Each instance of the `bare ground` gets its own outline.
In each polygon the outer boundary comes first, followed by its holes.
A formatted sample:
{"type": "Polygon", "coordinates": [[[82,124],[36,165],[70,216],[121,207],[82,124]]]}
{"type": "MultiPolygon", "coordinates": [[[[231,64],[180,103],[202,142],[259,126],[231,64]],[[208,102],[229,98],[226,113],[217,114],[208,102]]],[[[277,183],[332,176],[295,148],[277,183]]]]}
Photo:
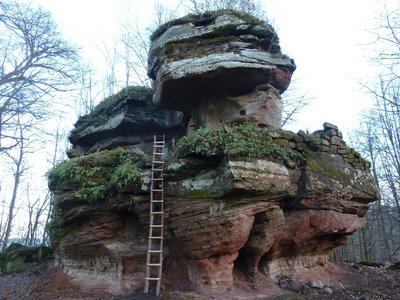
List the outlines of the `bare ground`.
{"type": "MultiPolygon", "coordinates": [[[[265,289],[256,286],[252,286],[244,282],[236,282],[236,287],[224,299],[253,300],[270,299],[279,300],[302,299],[335,299],[400,300],[400,270],[395,271],[385,268],[377,268],[341,264],[336,266],[342,270],[338,279],[345,290],[336,291],[308,287],[300,292],[295,292],[280,288],[276,285],[265,289]]],[[[124,300],[157,299],[157,297],[140,294],[133,294],[122,297],[114,296],[104,291],[83,289],[72,284],[70,278],[51,262],[47,262],[20,273],[0,276],[0,300],[20,300],[24,299],[41,300],[57,299],[86,300],[124,300]]],[[[195,295],[176,292],[172,292],[159,299],[196,299],[195,295]]],[[[216,295],[200,299],[222,299],[216,295]]]]}

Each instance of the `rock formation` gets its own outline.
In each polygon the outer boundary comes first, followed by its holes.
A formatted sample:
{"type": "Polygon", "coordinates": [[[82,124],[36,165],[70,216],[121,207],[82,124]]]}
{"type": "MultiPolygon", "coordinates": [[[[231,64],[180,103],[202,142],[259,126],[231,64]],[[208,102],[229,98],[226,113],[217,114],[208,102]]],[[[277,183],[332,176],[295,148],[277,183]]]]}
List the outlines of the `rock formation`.
{"type": "Polygon", "coordinates": [[[181,136],[185,130],[185,125],[184,114],[181,112],[156,108],[152,102],[153,91],[147,87],[134,86],[122,90],[117,94],[105,99],[97,106],[91,114],[82,117],[76,122],[75,127],[70,134],[69,139],[73,146],[71,155],[81,155],[107,149],[112,149],[121,146],[133,146],[143,149],[147,149],[151,144],[154,134],[165,134],[168,139],[181,136]]]}
{"type": "Polygon", "coordinates": [[[192,119],[190,126],[195,129],[201,127],[219,127],[221,122],[242,121],[249,121],[268,125],[279,128],[281,123],[282,106],[279,95],[286,90],[290,82],[291,76],[296,67],[293,60],[282,54],[280,49],[278,37],[272,26],[246,15],[231,12],[218,14],[212,13],[187,17],[169,22],[160,27],[152,36],[152,44],[149,56],[149,77],[154,79],[155,87],[154,102],[160,106],[183,111],[191,115],[192,119]]]}
{"type": "Polygon", "coordinates": [[[146,156],[153,134],[165,134],[169,142],[167,167],[165,171],[165,242],[162,285],[164,292],[182,290],[233,297],[237,281],[245,281],[249,290],[239,290],[241,294],[251,293],[251,286],[274,282],[285,276],[292,276],[305,280],[314,274],[328,287],[331,283],[322,275],[335,267],[328,261],[329,251],[345,243],[348,236],[364,226],[368,203],[378,198],[377,188],[369,170],[369,164],[355,151],[346,145],[338,128],[334,124],[325,123],[322,130],[309,134],[302,131],[295,133],[279,129],[281,109],[280,94],[286,89],[295,66],[292,60],[281,54],[277,36],[270,25],[235,12],[221,12],[179,19],[168,23],[155,32],[149,60],[149,76],[155,80],[153,100],[159,108],[150,103],[151,92],[138,87],[122,91],[114,97],[104,100],[94,112],[80,119],[70,137],[72,145],[71,158],[49,172],[50,187],[54,192],[54,212],[50,228],[59,264],[82,285],[100,286],[116,293],[128,293],[143,290],[149,216],[149,160],[146,156]],[[184,136],[189,121],[189,132],[184,136]]]}

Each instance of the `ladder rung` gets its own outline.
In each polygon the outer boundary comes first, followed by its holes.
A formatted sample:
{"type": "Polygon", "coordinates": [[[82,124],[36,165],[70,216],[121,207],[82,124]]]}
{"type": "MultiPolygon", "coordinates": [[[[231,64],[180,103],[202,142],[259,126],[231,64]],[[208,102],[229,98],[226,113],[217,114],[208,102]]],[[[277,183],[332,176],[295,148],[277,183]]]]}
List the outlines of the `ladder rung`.
{"type": "Polygon", "coordinates": [[[162,178],[152,178],[153,181],[161,181],[164,179],[162,178]]]}
{"type": "Polygon", "coordinates": [[[149,236],[149,239],[161,239],[164,237],[160,236],[149,236]]]}
{"type": "Polygon", "coordinates": [[[159,161],[155,160],[153,162],[158,164],[162,164],[165,162],[163,161],[159,161]]]}
{"type": "Polygon", "coordinates": [[[157,281],[161,279],[159,278],[157,278],[147,277],[146,280],[156,280],[157,281]]]}
{"type": "Polygon", "coordinates": [[[154,215],[159,214],[163,214],[163,211],[159,211],[161,212],[152,212],[150,213],[154,215]]]}
{"type": "Polygon", "coordinates": [[[154,199],[150,201],[153,203],[163,203],[164,201],[165,200],[161,199],[156,200],[158,199],[154,199]]]}
{"type": "Polygon", "coordinates": [[[154,264],[147,264],[147,266],[152,267],[158,267],[162,265],[160,264],[156,264],[152,263],[154,264]]]}
{"type": "Polygon", "coordinates": [[[164,146],[164,144],[159,142],[156,142],[155,146],[154,144],[154,147],[159,148],[163,148],[164,146]]]}
{"type": "Polygon", "coordinates": [[[147,252],[152,253],[162,253],[162,250],[150,250],[147,252]]]}
{"type": "Polygon", "coordinates": [[[163,169],[157,168],[153,168],[150,170],[155,171],[161,171],[162,173],[163,169]]]}
{"type": "Polygon", "coordinates": [[[153,189],[150,191],[155,192],[163,192],[163,190],[161,189],[153,189]]]}
{"type": "Polygon", "coordinates": [[[150,227],[155,228],[161,228],[164,226],[162,225],[150,225],[150,227]]]}

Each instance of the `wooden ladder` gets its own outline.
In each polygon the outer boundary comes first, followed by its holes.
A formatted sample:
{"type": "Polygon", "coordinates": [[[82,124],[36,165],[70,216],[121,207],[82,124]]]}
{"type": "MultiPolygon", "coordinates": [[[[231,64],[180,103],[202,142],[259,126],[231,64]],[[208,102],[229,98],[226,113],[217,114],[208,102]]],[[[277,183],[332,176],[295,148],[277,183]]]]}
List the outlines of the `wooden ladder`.
{"type": "Polygon", "coordinates": [[[165,136],[163,135],[162,140],[157,140],[157,136],[154,134],[152,165],[151,173],[150,198],[150,222],[149,229],[148,246],[146,262],[146,273],[144,293],[149,294],[149,283],[155,281],[156,283],[156,296],[159,296],[160,292],[161,278],[162,274],[163,250],[163,206],[164,202],[163,189],[164,152],[165,142],[165,136]]]}

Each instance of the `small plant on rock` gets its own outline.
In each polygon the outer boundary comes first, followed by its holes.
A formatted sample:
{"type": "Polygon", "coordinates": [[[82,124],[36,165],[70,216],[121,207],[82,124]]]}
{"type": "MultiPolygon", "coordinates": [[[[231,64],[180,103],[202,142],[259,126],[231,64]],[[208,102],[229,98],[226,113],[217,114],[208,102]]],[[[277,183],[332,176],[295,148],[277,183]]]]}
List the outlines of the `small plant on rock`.
{"type": "Polygon", "coordinates": [[[179,158],[191,156],[210,157],[220,158],[225,157],[229,159],[239,159],[248,160],[266,158],[275,161],[285,162],[293,155],[290,151],[285,149],[274,143],[270,133],[268,129],[261,127],[254,123],[245,123],[241,124],[228,124],[222,128],[202,128],[192,132],[178,141],[174,158],[179,158]]]}
{"type": "Polygon", "coordinates": [[[131,183],[136,182],[141,182],[141,168],[145,163],[146,157],[143,152],[134,151],[124,148],[119,148],[112,150],[105,150],[98,153],[94,153],[64,161],[57,165],[47,173],[50,191],[65,188],[74,190],[75,197],[84,201],[93,202],[104,199],[115,194],[118,191],[124,188],[131,183]]]}

